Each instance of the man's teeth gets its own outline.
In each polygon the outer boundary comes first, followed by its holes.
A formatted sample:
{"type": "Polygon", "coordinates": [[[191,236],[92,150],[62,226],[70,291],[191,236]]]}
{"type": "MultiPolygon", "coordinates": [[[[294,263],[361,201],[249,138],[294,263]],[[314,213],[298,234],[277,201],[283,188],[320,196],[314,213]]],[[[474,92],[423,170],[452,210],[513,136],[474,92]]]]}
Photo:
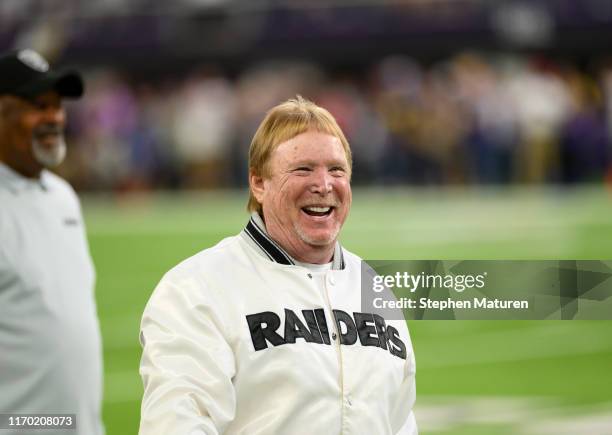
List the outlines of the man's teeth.
{"type": "Polygon", "coordinates": [[[332,208],[330,207],[319,207],[312,206],[308,207],[305,207],[306,210],[317,213],[326,213],[332,208]]]}

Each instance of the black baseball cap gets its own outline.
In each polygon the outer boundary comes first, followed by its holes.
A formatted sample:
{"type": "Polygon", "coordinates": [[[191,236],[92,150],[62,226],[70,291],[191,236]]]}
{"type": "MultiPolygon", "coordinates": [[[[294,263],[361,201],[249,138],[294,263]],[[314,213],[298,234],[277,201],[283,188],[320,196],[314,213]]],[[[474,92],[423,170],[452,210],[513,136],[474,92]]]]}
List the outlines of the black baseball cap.
{"type": "Polygon", "coordinates": [[[55,71],[51,69],[47,61],[38,53],[30,49],[25,49],[4,54],[0,58],[0,94],[7,94],[29,99],[48,91],[53,90],[57,91],[61,96],[69,98],[78,98],[82,96],[84,89],[83,81],[80,74],[73,70],[63,70],[55,71]]]}

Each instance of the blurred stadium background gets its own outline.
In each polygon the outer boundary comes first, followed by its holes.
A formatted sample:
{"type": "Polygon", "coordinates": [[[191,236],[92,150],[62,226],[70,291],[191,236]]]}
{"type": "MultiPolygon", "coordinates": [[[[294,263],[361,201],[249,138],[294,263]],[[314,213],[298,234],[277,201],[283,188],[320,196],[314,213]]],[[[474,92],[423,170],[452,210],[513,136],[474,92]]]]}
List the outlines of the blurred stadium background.
{"type": "MultiPolygon", "coordinates": [[[[70,156],[60,171],[82,194],[92,252],[98,271],[97,299],[105,347],[104,417],[108,435],[136,433],[142,387],[137,373],[140,351],[137,339],[140,314],[153,287],[166,270],[184,258],[239,230],[246,220],[246,155],[250,139],[267,108],[298,93],[328,108],[338,119],[354,149],[355,206],[343,234],[343,244],[364,258],[379,259],[612,259],[612,147],[612,3],[605,0],[570,1],[468,0],[342,0],[302,1],[177,0],[170,2],[147,0],[3,0],[0,4],[0,49],[33,47],[57,63],[76,65],[86,74],[87,98],[68,105],[70,156]]],[[[411,322],[418,367],[418,416],[422,434],[612,434],[612,323],[604,322],[446,322],[411,322]]]]}

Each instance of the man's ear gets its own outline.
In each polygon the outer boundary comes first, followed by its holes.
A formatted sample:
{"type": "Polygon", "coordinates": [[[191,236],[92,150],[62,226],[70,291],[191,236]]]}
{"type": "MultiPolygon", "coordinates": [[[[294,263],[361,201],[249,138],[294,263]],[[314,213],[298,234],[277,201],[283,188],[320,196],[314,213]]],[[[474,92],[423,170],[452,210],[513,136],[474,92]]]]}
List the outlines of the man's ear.
{"type": "Polygon", "coordinates": [[[258,175],[251,169],[249,172],[249,183],[251,191],[256,200],[261,204],[263,204],[263,200],[265,189],[263,176],[258,175]]]}

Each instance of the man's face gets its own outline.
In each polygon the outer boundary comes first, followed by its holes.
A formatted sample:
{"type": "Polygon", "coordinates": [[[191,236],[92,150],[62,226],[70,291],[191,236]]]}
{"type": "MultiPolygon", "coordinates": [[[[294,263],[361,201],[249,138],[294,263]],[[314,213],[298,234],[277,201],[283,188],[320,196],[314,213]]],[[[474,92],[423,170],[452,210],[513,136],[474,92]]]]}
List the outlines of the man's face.
{"type": "Polygon", "coordinates": [[[2,98],[2,118],[0,122],[2,126],[3,158],[9,165],[26,176],[37,176],[43,167],[53,167],[62,162],[66,152],[66,147],[63,135],[66,117],[61,101],[60,95],[54,91],[49,91],[30,100],[9,96],[2,98]]]}
{"type": "Polygon", "coordinates": [[[303,258],[302,254],[314,250],[324,251],[328,249],[332,252],[340,230],[349,212],[352,198],[350,184],[350,169],[341,141],[335,136],[315,131],[308,131],[278,145],[268,163],[270,178],[253,177],[251,181],[255,196],[262,205],[267,230],[276,241],[298,259],[303,258]]]}

